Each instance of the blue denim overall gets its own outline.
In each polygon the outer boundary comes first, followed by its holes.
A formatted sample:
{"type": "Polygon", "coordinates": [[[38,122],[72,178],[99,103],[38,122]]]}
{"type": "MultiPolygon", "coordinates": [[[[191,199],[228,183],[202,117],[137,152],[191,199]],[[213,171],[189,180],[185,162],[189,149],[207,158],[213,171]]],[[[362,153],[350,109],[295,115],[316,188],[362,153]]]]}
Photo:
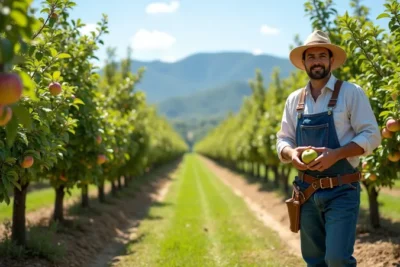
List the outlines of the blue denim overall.
{"type": "MultiPolygon", "coordinates": [[[[356,259],[352,256],[355,239],[356,224],[358,218],[360,199],[360,186],[359,182],[348,184],[343,184],[333,188],[319,189],[301,206],[300,229],[301,247],[302,255],[308,266],[327,266],[331,267],[342,266],[356,266],[356,259]]],[[[303,114],[302,110],[298,110],[298,117],[296,133],[296,140],[297,146],[304,146],[325,147],[333,149],[340,147],[334,123],[333,114],[333,108],[328,106],[328,111],[314,114],[303,114]]],[[[317,171],[306,170],[305,173],[313,176],[317,178],[330,177],[353,173],[357,171],[345,158],[337,162],[329,168],[321,172],[317,171]]],[[[303,190],[310,186],[297,175],[294,182],[303,190]]]]}

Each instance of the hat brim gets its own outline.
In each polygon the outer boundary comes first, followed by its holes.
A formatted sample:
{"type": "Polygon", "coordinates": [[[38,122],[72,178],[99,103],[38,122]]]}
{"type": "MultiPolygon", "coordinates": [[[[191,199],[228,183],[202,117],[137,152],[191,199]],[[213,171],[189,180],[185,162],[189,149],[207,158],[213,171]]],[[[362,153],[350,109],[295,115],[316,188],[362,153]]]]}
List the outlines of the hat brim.
{"type": "Polygon", "coordinates": [[[340,47],[332,44],[323,44],[319,43],[317,44],[313,44],[300,46],[295,48],[291,51],[289,56],[290,60],[294,66],[302,70],[306,70],[302,61],[303,52],[308,49],[314,47],[322,47],[331,50],[332,54],[333,54],[334,62],[332,63],[331,70],[334,70],[344,64],[347,58],[346,52],[340,47]]]}

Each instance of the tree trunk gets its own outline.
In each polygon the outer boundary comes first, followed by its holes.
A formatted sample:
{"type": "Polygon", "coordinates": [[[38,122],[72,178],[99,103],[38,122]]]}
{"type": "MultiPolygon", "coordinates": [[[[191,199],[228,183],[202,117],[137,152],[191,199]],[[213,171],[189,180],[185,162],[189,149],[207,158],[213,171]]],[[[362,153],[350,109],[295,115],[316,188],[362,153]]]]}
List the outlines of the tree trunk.
{"type": "Polygon", "coordinates": [[[375,186],[373,185],[368,185],[364,182],[365,187],[366,185],[368,196],[369,202],[369,206],[370,222],[373,228],[379,228],[380,226],[380,220],[379,207],[377,199],[378,197],[378,193],[375,186]]]}
{"type": "Polygon", "coordinates": [[[268,182],[269,180],[269,173],[268,175],[269,171],[269,167],[266,163],[265,166],[265,181],[268,182]]]}
{"type": "Polygon", "coordinates": [[[63,212],[63,202],[65,194],[64,190],[65,186],[63,185],[61,185],[57,188],[55,188],[56,195],[55,202],[53,217],[54,222],[55,221],[62,222],[64,221],[63,212]]]}
{"type": "Polygon", "coordinates": [[[112,191],[112,196],[115,197],[117,196],[117,188],[115,184],[115,181],[111,181],[112,191]]]}
{"type": "Polygon", "coordinates": [[[26,185],[21,186],[21,190],[15,187],[14,188],[13,212],[12,225],[12,241],[15,241],[17,245],[24,246],[26,245],[26,220],[25,216],[26,206],[26,198],[27,190],[29,183],[24,184],[26,185]]]}
{"type": "Polygon", "coordinates": [[[98,198],[100,203],[104,203],[106,202],[105,199],[104,185],[104,181],[102,182],[100,182],[102,183],[98,185],[98,198]]]}
{"type": "Polygon", "coordinates": [[[257,164],[258,163],[254,162],[252,164],[253,175],[254,177],[258,177],[258,169],[257,164]]]}
{"type": "Polygon", "coordinates": [[[129,187],[129,176],[124,176],[124,185],[126,188],[129,187]]]}
{"type": "Polygon", "coordinates": [[[81,205],[83,208],[88,208],[89,206],[89,202],[88,189],[88,185],[86,184],[82,186],[81,193],[82,193],[81,196],[82,200],[81,205]]]}
{"type": "Polygon", "coordinates": [[[289,180],[289,172],[287,171],[288,167],[283,165],[281,167],[281,173],[280,177],[281,175],[284,191],[287,195],[289,191],[288,178],[289,180]]]}
{"type": "Polygon", "coordinates": [[[122,180],[120,179],[122,179],[120,175],[117,180],[118,184],[118,190],[122,190],[122,180]]]}
{"type": "Polygon", "coordinates": [[[274,186],[275,188],[279,188],[279,175],[278,166],[274,165],[273,164],[272,169],[274,173],[274,186]]]}

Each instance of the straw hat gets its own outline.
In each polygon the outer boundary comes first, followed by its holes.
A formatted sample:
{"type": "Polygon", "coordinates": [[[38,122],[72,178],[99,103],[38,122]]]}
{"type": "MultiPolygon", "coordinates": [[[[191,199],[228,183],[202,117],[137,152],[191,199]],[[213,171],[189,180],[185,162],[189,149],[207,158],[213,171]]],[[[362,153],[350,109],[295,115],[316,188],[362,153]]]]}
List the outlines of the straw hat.
{"type": "Polygon", "coordinates": [[[329,49],[333,55],[334,61],[331,67],[331,71],[341,66],[345,62],[347,57],[345,51],[340,47],[331,43],[328,35],[324,32],[319,30],[315,30],[314,32],[310,34],[304,43],[304,45],[294,48],[290,53],[289,57],[293,65],[301,70],[305,70],[302,60],[303,53],[306,49],[314,47],[323,47],[329,49]]]}

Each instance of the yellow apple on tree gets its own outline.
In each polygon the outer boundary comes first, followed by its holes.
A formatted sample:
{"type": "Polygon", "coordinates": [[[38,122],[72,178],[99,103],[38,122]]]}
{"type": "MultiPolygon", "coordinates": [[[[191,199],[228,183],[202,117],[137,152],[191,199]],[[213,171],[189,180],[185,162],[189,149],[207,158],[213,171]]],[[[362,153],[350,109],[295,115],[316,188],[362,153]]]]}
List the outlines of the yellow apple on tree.
{"type": "Polygon", "coordinates": [[[388,139],[393,137],[393,132],[389,131],[386,127],[382,129],[382,136],[383,138],[387,138],[388,139]]]}
{"type": "Polygon", "coordinates": [[[392,152],[394,153],[390,153],[388,156],[388,159],[393,162],[396,162],[400,160],[400,152],[392,152]]]}
{"type": "Polygon", "coordinates": [[[311,149],[307,149],[302,152],[301,157],[302,161],[307,164],[314,160],[314,159],[318,157],[318,153],[315,150],[311,149]]]}

